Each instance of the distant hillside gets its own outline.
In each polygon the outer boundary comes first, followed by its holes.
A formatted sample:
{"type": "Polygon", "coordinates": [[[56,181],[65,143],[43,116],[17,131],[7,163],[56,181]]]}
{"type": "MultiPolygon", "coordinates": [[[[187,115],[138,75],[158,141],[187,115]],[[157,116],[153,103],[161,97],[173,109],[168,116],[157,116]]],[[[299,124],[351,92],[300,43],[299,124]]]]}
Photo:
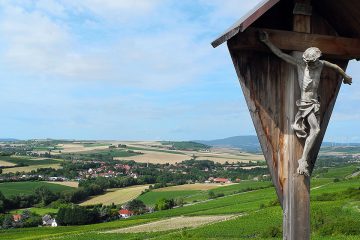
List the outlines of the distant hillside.
{"type": "Polygon", "coordinates": [[[353,147],[360,146],[360,143],[346,143],[330,142],[323,142],[322,145],[322,147],[342,147],[340,146],[345,147],[353,147]]]}
{"type": "Polygon", "coordinates": [[[0,138],[0,142],[9,142],[20,141],[18,139],[10,138],[0,138]]]}
{"type": "Polygon", "coordinates": [[[174,150],[201,150],[208,149],[212,146],[201,143],[192,141],[182,141],[178,142],[174,141],[162,141],[164,142],[160,142],[164,145],[169,145],[173,146],[169,149],[174,150]]]}
{"type": "MultiPolygon", "coordinates": [[[[197,140],[193,141],[196,142],[212,146],[213,147],[223,147],[236,148],[246,152],[250,152],[261,153],[261,148],[257,136],[251,135],[249,136],[238,136],[230,137],[222,139],[208,140],[197,140]]],[[[323,142],[322,147],[322,149],[332,147],[330,148],[339,147],[356,147],[360,146],[360,143],[347,143],[327,142],[323,142]]]]}
{"type": "Polygon", "coordinates": [[[212,146],[213,147],[225,147],[241,149],[242,151],[251,152],[261,152],[261,150],[259,142],[257,136],[249,135],[251,136],[238,136],[230,137],[222,139],[210,140],[195,140],[195,143],[196,142],[212,146]]]}

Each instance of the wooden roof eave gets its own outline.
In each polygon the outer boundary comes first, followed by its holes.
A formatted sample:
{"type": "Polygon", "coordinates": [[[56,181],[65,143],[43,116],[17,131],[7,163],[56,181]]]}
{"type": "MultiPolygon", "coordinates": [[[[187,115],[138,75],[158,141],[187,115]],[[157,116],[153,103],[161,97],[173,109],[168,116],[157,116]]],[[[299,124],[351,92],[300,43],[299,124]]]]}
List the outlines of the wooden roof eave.
{"type": "Polygon", "coordinates": [[[219,37],[210,44],[215,48],[236,35],[237,33],[245,31],[252,24],[260,17],[277,3],[281,0],[263,0],[250,11],[240,19],[227,30],[219,37]]]}

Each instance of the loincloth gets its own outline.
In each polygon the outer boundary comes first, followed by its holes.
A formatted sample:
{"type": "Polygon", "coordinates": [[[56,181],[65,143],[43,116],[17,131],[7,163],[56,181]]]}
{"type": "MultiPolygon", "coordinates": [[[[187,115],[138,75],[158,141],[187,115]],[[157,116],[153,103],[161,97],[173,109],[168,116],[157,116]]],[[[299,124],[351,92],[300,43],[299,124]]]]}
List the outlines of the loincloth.
{"type": "Polygon", "coordinates": [[[297,100],[296,103],[298,110],[297,114],[296,114],[294,123],[292,127],[296,134],[298,138],[305,138],[309,135],[306,131],[306,126],[305,122],[309,114],[313,112],[316,115],[320,114],[319,113],[320,105],[319,101],[315,99],[310,99],[312,100],[297,100]]]}

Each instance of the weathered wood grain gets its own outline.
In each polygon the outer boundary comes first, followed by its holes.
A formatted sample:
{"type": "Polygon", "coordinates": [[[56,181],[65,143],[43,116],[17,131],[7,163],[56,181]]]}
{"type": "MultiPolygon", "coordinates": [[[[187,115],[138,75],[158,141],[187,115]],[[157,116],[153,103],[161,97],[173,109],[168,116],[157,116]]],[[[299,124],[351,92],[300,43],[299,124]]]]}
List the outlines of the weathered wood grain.
{"type": "MultiPolygon", "coordinates": [[[[295,103],[300,97],[300,91],[296,70],[291,66],[271,53],[247,47],[261,44],[257,36],[256,29],[248,29],[246,33],[240,33],[228,42],[228,46],[256,131],[275,186],[277,194],[282,206],[284,216],[283,221],[284,239],[298,240],[305,240],[310,239],[310,178],[303,175],[297,174],[298,160],[302,154],[304,141],[298,139],[291,128],[297,109],[295,103]],[[244,34],[248,34],[249,38],[243,38],[244,34]]],[[[320,125],[321,131],[310,154],[312,162],[316,160],[341,84],[341,79],[334,71],[325,68],[322,73],[318,93],[321,102],[320,115],[320,125]]],[[[334,30],[318,15],[314,20],[307,16],[303,18],[299,17],[294,23],[296,30],[309,32],[314,31],[320,33],[335,34],[334,30]],[[303,22],[304,26],[295,26],[303,22]],[[311,21],[311,28],[308,26],[311,21]]],[[[292,41],[289,37],[288,31],[268,30],[271,40],[275,45],[292,41]]],[[[290,43],[287,50],[294,50],[292,54],[300,59],[302,54],[297,47],[292,48],[290,43]]],[[[291,32],[290,35],[302,36],[310,36],[312,40],[314,36],[306,33],[291,32]]],[[[335,60],[337,64],[345,68],[348,60],[335,60]]],[[[314,39],[320,36],[320,39],[335,39],[336,37],[316,35],[314,39]]],[[[314,46],[310,40],[306,47],[314,46]]],[[[330,47],[324,51],[334,53],[330,47]]]]}
{"type": "MultiPolygon", "coordinates": [[[[317,46],[323,53],[325,57],[331,57],[339,59],[355,59],[360,58],[360,39],[317,34],[313,34],[269,29],[262,29],[268,32],[270,41],[279,48],[286,51],[303,51],[312,46],[317,46]]],[[[269,51],[268,48],[258,41],[258,31],[261,29],[254,28],[248,28],[244,33],[240,33],[230,40],[232,49],[237,49],[239,50],[244,49],[260,51],[269,51]]],[[[298,23],[302,20],[306,22],[303,28],[298,27],[297,30],[310,30],[308,25],[310,22],[308,18],[310,16],[299,16],[294,23],[298,23]]]]}

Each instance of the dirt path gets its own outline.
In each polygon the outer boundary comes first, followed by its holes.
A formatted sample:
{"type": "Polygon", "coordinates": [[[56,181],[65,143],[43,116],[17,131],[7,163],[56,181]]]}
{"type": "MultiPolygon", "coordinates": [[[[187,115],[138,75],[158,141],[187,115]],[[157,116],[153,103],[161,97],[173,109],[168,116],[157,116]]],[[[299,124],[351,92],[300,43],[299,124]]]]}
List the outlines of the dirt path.
{"type": "Polygon", "coordinates": [[[217,222],[229,220],[240,215],[216,215],[214,216],[191,216],[187,217],[187,216],[176,217],[158,221],[140,225],[114,230],[108,231],[105,233],[129,233],[150,232],[154,232],[171,230],[184,228],[186,227],[193,228],[204,225],[217,222]]]}

